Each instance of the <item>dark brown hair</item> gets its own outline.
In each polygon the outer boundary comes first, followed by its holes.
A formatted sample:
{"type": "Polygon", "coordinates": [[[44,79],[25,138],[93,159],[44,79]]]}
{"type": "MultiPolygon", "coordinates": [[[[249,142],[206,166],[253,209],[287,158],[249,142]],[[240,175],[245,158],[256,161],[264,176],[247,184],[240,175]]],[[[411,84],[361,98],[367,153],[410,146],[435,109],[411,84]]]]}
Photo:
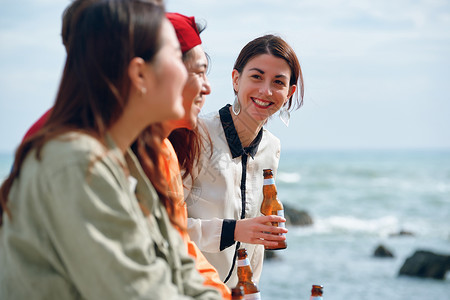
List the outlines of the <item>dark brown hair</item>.
{"type": "Polygon", "coordinates": [[[20,174],[22,164],[26,156],[32,149],[36,149],[36,158],[41,159],[41,149],[46,142],[63,133],[73,130],[82,131],[93,136],[101,141],[109,128],[120,116],[126,104],[130,86],[130,82],[127,71],[130,60],[135,57],[140,57],[150,63],[161,46],[159,34],[165,11],[164,7],[149,1],[129,0],[76,0],[70,6],[76,6],[71,12],[69,23],[70,33],[67,37],[67,57],[55,103],[48,119],[42,128],[33,135],[25,140],[17,149],[12,170],[0,189],[0,225],[2,221],[4,210],[10,215],[7,205],[8,195],[14,181],[20,174]]]}
{"type": "Polygon", "coordinates": [[[295,109],[301,107],[303,102],[304,89],[302,71],[297,57],[291,46],[284,41],[281,37],[274,35],[264,35],[251,41],[242,49],[237,58],[234,67],[241,74],[245,66],[250,60],[256,56],[263,54],[270,54],[276,57],[284,59],[290,67],[291,72],[291,76],[289,84],[290,86],[297,85],[296,93],[290,97],[287,103],[287,109],[295,109]]]}
{"type": "Polygon", "coordinates": [[[205,138],[209,143],[211,151],[212,156],[212,142],[207,129],[203,123],[201,119],[199,119],[196,128],[191,129],[183,128],[179,128],[172,131],[168,138],[172,144],[175,151],[176,152],[180,167],[180,169],[184,171],[182,178],[183,179],[190,175],[192,178],[193,174],[194,164],[198,161],[201,154],[205,150],[205,138]],[[200,131],[200,127],[205,134],[203,137],[200,131]]]}

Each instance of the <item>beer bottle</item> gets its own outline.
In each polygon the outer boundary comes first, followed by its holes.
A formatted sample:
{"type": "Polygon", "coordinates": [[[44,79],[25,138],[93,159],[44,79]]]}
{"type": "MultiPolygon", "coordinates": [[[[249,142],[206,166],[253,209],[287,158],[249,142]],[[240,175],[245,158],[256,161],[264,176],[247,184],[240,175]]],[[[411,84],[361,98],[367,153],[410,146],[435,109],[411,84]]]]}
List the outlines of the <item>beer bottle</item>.
{"type": "Polygon", "coordinates": [[[310,300],[323,300],[322,296],[323,292],[323,286],[321,285],[312,285],[311,295],[310,300]]]}
{"type": "Polygon", "coordinates": [[[231,294],[232,300],[239,300],[244,299],[244,291],[242,286],[238,284],[236,287],[231,290],[231,294]]]}
{"type": "Polygon", "coordinates": [[[245,248],[243,248],[238,250],[238,269],[237,267],[238,282],[237,286],[242,286],[244,291],[244,298],[242,299],[249,300],[260,300],[260,293],[258,288],[252,279],[253,274],[251,268],[249,260],[247,256],[247,252],[245,248]]]}
{"type": "MultiPolygon", "coordinates": [[[[263,172],[264,177],[263,192],[263,201],[261,207],[261,213],[264,215],[276,215],[284,217],[284,209],[282,204],[279,200],[277,196],[277,192],[274,179],[273,174],[271,169],[264,169],[263,172]]],[[[278,242],[278,246],[265,246],[265,249],[270,250],[274,250],[283,249],[287,248],[286,240],[278,242]]],[[[273,222],[272,223],[273,226],[281,227],[285,227],[285,223],[273,222]]]]}

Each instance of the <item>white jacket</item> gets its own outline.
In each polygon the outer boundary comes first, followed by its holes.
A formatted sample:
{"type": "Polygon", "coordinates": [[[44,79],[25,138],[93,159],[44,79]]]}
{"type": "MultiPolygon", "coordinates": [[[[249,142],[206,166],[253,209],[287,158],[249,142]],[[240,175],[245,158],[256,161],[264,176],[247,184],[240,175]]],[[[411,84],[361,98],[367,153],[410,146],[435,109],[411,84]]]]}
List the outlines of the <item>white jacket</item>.
{"type": "MultiPolygon", "coordinates": [[[[198,246],[210,263],[218,270],[221,280],[225,280],[228,276],[231,268],[234,267],[230,277],[226,284],[230,287],[234,287],[237,283],[236,266],[232,264],[236,259],[235,255],[237,243],[234,242],[234,236],[235,220],[241,219],[242,208],[243,204],[242,198],[245,197],[245,218],[261,216],[260,209],[263,197],[263,169],[271,168],[275,177],[279,161],[280,151],[280,140],[263,128],[250,146],[243,149],[235,128],[227,105],[218,112],[210,114],[202,119],[208,130],[212,141],[213,149],[212,157],[209,140],[205,138],[206,148],[199,161],[192,180],[188,175],[185,181],[185,196],[188,212],[188,232],[191,238],[198,246]]],[[[254,282],[258,282],[261,275],[265,248],[261,245],[247,244],[241,243],[240,248],[246,248],[252,269],[254,282]]]]}

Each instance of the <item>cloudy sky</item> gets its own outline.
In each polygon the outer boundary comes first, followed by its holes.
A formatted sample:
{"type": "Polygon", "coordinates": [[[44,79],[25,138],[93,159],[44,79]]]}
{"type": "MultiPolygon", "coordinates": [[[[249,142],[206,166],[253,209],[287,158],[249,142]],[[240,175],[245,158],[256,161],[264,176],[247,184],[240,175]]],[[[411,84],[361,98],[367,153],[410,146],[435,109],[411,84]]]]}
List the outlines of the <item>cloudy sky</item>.
{"type": "MultiPolygon", "coordinates": [[[[205,114],[233,101],[231,74],[233,63],[241,48],[253,38],[268,33],[278,34],[287,40],[297,52],[302,66],[305,82],[304,106],[292,114],[290,127],[286,129],[277,116],[269,122],[268,128],[280,138],[284,149],[381,149],[414,148],[450,148],[450,1],[446,0],[322,0],[240,1],[190,0],[167,0],[167,10],[193,15],[208,25],[202,36],[204,47],[213,60],[209,76],[213,90],[204,108],[205,114]]],[[[53,103],[65,58],[64,50],[60,40],[61,15],[69,0],[2,0],[0,15],[0,151],[6,152],[14,150],[26,129],[53,103]]]]}

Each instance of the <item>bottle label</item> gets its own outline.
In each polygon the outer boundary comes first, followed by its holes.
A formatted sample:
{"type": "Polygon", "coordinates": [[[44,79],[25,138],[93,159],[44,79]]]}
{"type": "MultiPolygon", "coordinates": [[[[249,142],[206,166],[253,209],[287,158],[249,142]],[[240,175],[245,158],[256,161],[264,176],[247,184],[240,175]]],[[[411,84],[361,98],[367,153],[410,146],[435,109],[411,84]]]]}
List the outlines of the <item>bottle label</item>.
{"type": "Polygon", "coordinates": [[[274,185],[275,183],[274,178],[270,178],[268,179],[264,179],[264,181],[263,185],[274,185]]]}
{"type": "Polygon", "coordinates": [[[260,292],[256,292],[258,293],[250,294],[245,294],[244,297],[245,300],[259,300],[261,299],[260,292]]]}
{"type": "Polygon", "coordinates": [[[250,264],[249,259],[247,258],[245,259],[241,259],[243,260],[239,259],[238,262],[238,267],[247,266],[251,265],[250,264]]]}

